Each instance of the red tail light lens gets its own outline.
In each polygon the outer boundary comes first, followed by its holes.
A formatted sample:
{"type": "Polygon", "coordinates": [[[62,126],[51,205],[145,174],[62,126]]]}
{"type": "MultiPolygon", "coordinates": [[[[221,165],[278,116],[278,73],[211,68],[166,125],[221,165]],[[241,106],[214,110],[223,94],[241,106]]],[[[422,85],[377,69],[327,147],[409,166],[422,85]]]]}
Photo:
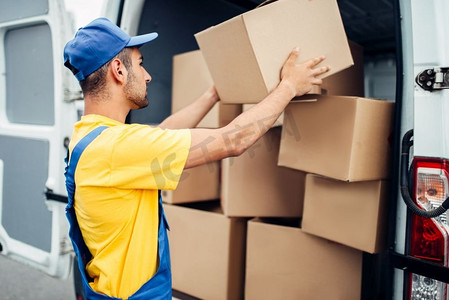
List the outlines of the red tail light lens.
{"type": "Polygon", "coordinates": [[[415,215],[412,222],[413,234],[412,233],[410,254],[415,257],[433,261],[434,262],[444,265],[447,249],[446,245],[447,235],[444,229],[439,227],[433,220],[420,217],[415,215]]]}
{"type": "MultiPolygon", "coordinates": [[[[447,221],[447,212],[442,215],[433,219],[424,218],[414,215],[412,216],[410,255],[414,257],[434,262],[444,266],[448,266],[448,237],[449,227],[447,221]]],[[[414,198],[416,203],[422,208],[426,210],[430,210],[439,206],[449,195],[449,166],[446,160],[416,158],[414,162],[414,198]]],[[[447,299],[447,284],[435,280],[427,277],[411,273],[409,283],[409,291],[410,299],[447,299]]]]}

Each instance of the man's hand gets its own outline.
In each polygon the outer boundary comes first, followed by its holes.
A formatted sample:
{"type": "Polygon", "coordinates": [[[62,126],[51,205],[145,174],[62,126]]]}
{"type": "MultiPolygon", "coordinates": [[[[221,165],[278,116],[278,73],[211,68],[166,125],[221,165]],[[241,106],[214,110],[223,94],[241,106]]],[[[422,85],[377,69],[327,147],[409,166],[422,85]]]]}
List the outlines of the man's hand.
{"type": "Polygon", "coordinates": [[[295,96],[300,96],[306,94],[312,90],[313,85],[322,85],[322,80],[316,77],[330,70],[329,66],[314,68],[316,66],[324,60],[324,56],[312,59],[301,64],[296,64],[296,60],[299,54],[299,49],[295,48],[290,54],[283,67],[281,71],[281,82],[280,84],[289,86],[292,90],[295,96]]]}

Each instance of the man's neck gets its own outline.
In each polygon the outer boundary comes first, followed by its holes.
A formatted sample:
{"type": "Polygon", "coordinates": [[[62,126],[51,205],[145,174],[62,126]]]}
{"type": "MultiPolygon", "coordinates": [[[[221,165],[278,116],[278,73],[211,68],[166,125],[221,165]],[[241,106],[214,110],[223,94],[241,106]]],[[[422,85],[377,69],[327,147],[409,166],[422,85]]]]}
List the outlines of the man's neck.
{"type": "Polygon", "coordinates": [[[120,122],[125,123],[128,114],[131,109],[124,107],[123,102],[115,101],[111,99],[106,100],[102,99],[98,99],[91,97],[87,96],[85,99],[84,115],[93,114],[101,115],[120,122]]]}

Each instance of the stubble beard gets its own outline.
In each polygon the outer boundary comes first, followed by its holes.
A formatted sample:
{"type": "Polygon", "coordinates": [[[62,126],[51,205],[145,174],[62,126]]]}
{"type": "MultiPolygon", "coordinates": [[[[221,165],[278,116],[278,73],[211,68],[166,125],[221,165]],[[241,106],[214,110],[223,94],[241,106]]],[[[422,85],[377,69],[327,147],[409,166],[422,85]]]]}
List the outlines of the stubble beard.
{"type": "Polygon", "coordinates": [[[141,89],[141,88],[137,86],[137,81],[135,76],[133,72],[132,71],[128,73],[128,75],[127,82],[124,88],[126,94],[129,101],[137,108],[134,109],[141,109],[147,107],[149,103],[149,101],[146,96],[146,87],[145,89],[141,89]]]}

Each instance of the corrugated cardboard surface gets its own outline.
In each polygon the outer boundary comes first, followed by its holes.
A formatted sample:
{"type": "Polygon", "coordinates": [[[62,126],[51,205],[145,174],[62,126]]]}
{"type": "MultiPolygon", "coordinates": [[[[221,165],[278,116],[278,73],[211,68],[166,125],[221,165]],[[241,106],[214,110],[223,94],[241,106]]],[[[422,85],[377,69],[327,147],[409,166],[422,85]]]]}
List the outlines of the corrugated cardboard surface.
{"type": "Polygon", "coordinates": [[[305,173],[290,169],[277,166],[281,128],[272,128],[258,141],[244,153],[239,157],[223,159],[222,164],[222,177],[221,202],[224,213],[228,216],[262,216],[285,217],[298,217],[302,215],[302,211],[304,187],[305,173]]]}
{"type": "Polygon", "coordinates": [[[164,207],[170,227],[169,235],[173,285],[173,289],[201,299],[243,299],[245,249],[246,243],[246,219],[229,218],[218,212],[219,204],[209,206],[196,206],[201,209],[195,209],[179,206],[164,204],[164,207]]]}
{"type": "MultiPolygon", "coordinates": [[[[205,128],[217,128],[226,126],[240,114],[242,113],[242,105],[234,104],[226,104],[219,102],[221,103],[217,103],[219,106],[219,115],[218,126],[214,127],[212,127],[213,123],[204,119],[203,118],[204,122],[203,124],[199,123],[205,128]]],[[[208,116],[206,115],[205,119],[208,116]]]]}
{"type": "Polygon", "coordinates": [[[278,164],[284,166],[345,181],[361,181],[383,179],[388,178],[391,147],[389,140],[392,133],[392,122],[394,103],[390,102],[364,98],[335,96],[316,96],[317,102],[293,102],[288,105],[284,113],[284,124],[282,134],[278,164]]]}
{"type": "Polygon", "coordinates": [[[342,71],[328,77],[324,79],[321,87],[324,91],[324,94],[329,95],[354,96],[364,97],[364,70],[363,47],[351,41],[349,41],[350,48],[352,57],[354,61],[354,65],[342,71]]]}
{"type": "Polygon", "coordinates": [[[213,162],[208,164],[203,165],[193,168],[184,170],[176,189],[172,191],[164,190],[162,192],[162,198],[164,203],[172,203],[170,204],[195,202],[209,200],[219,199],[220,195],[219,181],[220,171],[220,162],[213,162]]]}
{"type": "Polygon", "coordinates": [[[278,85],[280,79],[279,75],[282,67],[292,49],[297,46],[301,48],[298,62],[302,62],[321,55],[326,55],[326,60],[323,65],[331,65],[331,71],[321,76],[324,78],[351,66],[353,62],[341,18],[336,1],[281,0],[248,12],[196,34],[195,36],[205,59],[222,101],[226,103],[256,103],[263,99],[270,91],[278,85]]]}
{"type": "Polygon", "coordinates": [[[210,28],[195,35],[216,87],[222,102],[229,103],[256,103],[256,99],[263,99],[268,92],[261,75],[250,43],[248,39],[246,30],[241,16],[237,16],[219,25],[210,28]]]}
{"type": "Polygon", "coordinates": [[[310,174],[307,174],[302,225],[303,231],[370,253],[377,253],[385,249],[387,216],[386,210],[387,190],[385,181],[375,181],[355,182],[351,183],[334,180],[310,174]]]}
{"type": "MultiPolygon", "coordinates": [[[[196,100],[210,87],[214,84],[200,50],[180,54],[173,57],[172,113],[175,113],[196,100]]],[[[218,102],[196,127],[206,128],[218,128],[226,125],[241,113],[242,109],[240,105],[225,105],[220,102],[218,102]]]]}
{"type": "Polygon", "coordinates": [[[336,299],[360,299],[361,291],[362,261],[362,252],[339,244],[304,233],[298,228],[269,224],[251,220],[248,224],[245,293],[245,299],[251,300],[272,299],[305,299],[309,300],[336,299]]]}

